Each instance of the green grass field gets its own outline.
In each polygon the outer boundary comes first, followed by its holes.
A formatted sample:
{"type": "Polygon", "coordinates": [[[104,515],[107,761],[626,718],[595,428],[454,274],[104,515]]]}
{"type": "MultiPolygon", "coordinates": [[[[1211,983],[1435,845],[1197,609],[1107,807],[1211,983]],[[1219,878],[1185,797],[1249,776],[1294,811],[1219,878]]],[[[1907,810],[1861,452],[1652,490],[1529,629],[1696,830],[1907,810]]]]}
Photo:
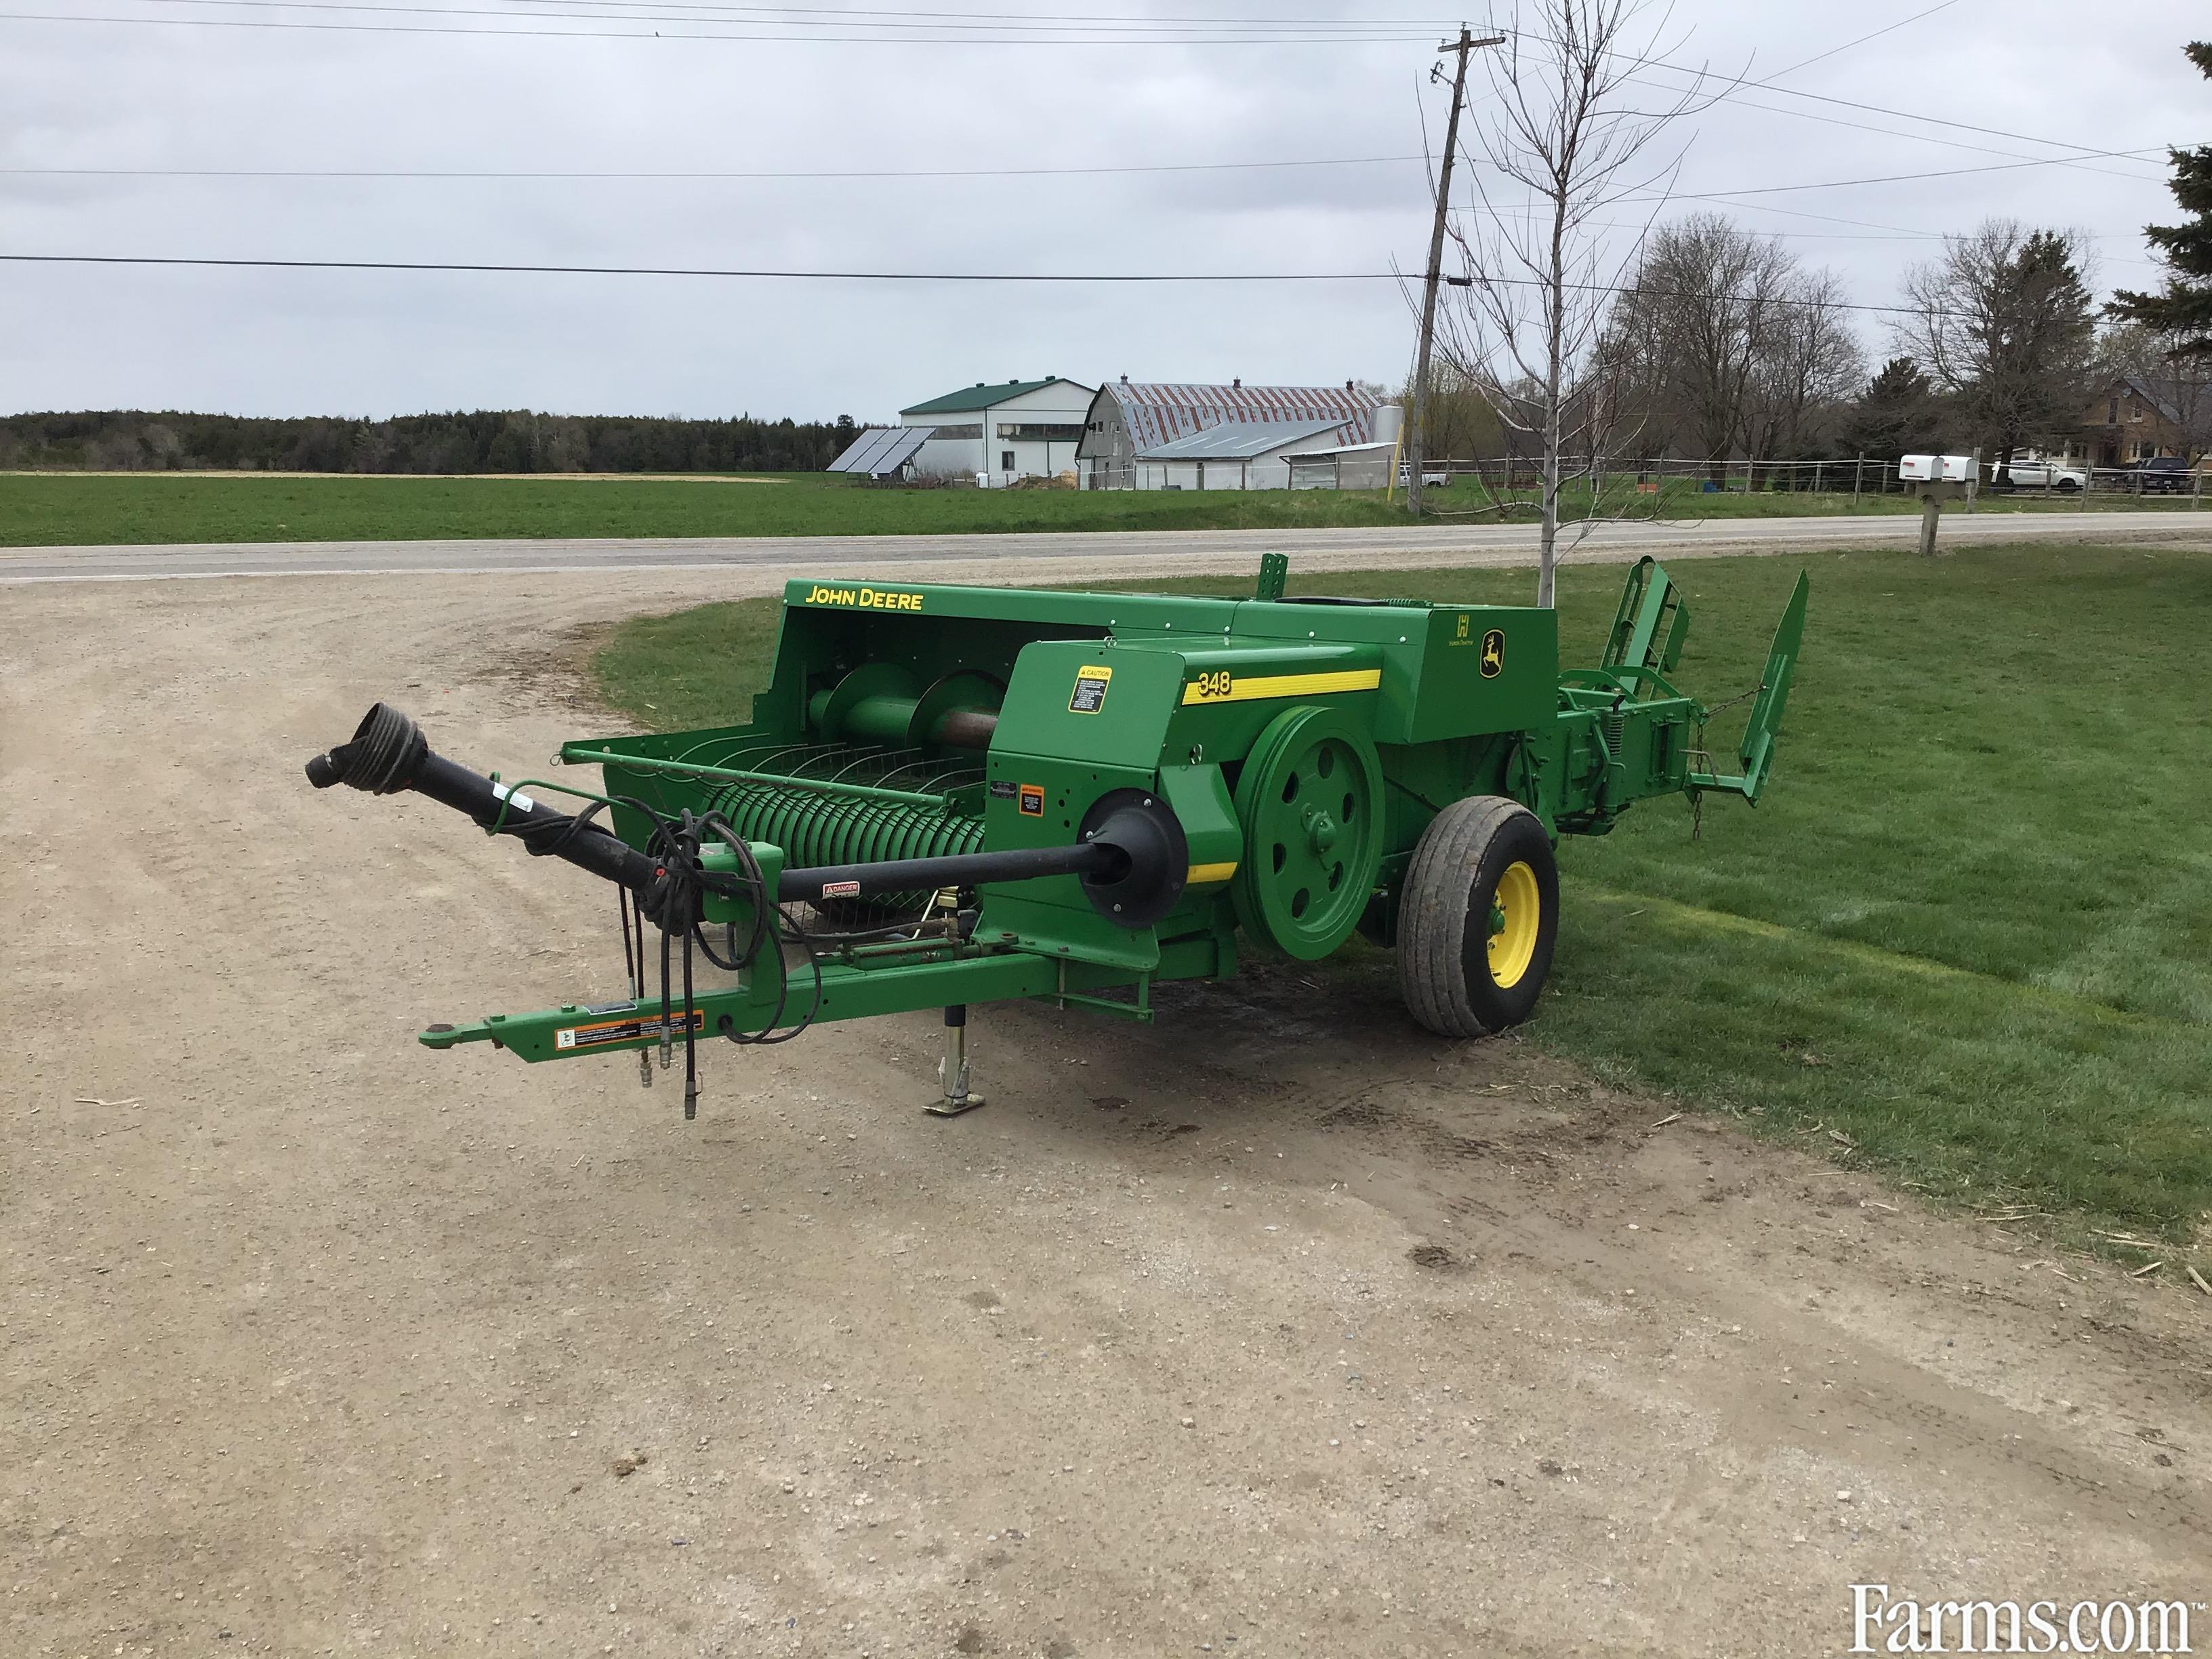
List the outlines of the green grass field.
{"type": "MultiPolygon", "coordinates": [[[[2024,1204],[2081,1226],[2117,1224],[2212,1249],[2212,744],[2201,660],[2203,621],[2212,615],[2212,555],[2166,548],[2021,546],[1975,548],[1932,563],[1891,552],[1819,553],[1804,655],[1771,790],[1758,809],[1710,802],[1699,841],[1680,802],[1647,803],[1611,837],[1564,843],[1562,945],[1530,1037],[1607,1079],[1739,1115],[1761,1132],[1854,1163],[1871,1160],[1931,1194],[1977,1205],[2024,1204]]],[[[740,720],[773,635],[775,604],[760,599],[629,622],[596,659],[602,696],[644,726],[665,729],[740,720]]],[[[1676,563],[1695,617],[1680,679],[1713,702],[1752,684],[1797,562],[1708,558],[1676,563]]],[[[1534,576],[1522,572],[1337,574],[1297,581],[1293,590],[1526,602],[1534,576]]],[[[1595,661],[1623,573],[1600,567],[1562,574],[1564,658],[1595,661]]],[[[1198,592],[1237,592],[1238,583],[1152,584],[1198,592]]]]}
{"type": "MultiPolygon", "coordinates": [[[[173,473],[0,474],[0,546],[457,538],[659,538],[1353,526],[1405,523],[1405,510],[1374,492],[920,490],[869,488],[826,475],[789,475],[749,481],[585,478],[246,476],[173,473]]],[[[1903,496],[1866,495],[1855,506],[1850,493],[1707,494],[1678,482],[1661,498],[1640,498],[1632,512],[1694,519],[1917,511],[1903,496]]],[[[1532,511],[1500,516],[1474,483],[1431,494],[1440,513],[1475,524],[1532,520],[1532,511]]],[[[2078,510],[2081,501],[2024,496],[1984,499],[1985,511],[2078,510]]],[[[2189,501],[2098,495],[2091,506],[2167,511],[2189,501]]],[[[1585,510],[1581,498],[1571,498],[1569,516],[1585,510]]]]}

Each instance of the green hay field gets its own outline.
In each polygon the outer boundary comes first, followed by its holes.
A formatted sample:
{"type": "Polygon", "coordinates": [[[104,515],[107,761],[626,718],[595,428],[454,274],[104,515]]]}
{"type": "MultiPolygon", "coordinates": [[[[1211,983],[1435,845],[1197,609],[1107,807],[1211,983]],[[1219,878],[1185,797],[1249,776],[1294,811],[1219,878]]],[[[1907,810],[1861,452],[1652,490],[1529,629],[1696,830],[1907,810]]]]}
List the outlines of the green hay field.
{"type": "MultiPolygon", "coordinates": [[[[502,538],[673,538],[1359,526],[1406,523],[1405,508],[1375,492],[985,490],[876,489],[826,475],[770,476],[742,479],[640,477],[429,477],[375,476],[0,473],[0,545],[19,546],[502,538]]],[[[1632,509],[1687,520],[1917,511],[1904,497],[1827,493],[1705,495],[1685,482],[1632,509]]],[[[1473,482],[1431,493],[1434,507],[1455,522],[1530,522],[1528,510],[1500,516],[1473,482]]],[[[2081,501],[2028,496],[1984,498],[1989,511],[2079,510],[2081,501]]],[[[2188,497],[2146,501],[2099,495],[2090,506],[2158,512],[2190,506],[2188,497]]]]}

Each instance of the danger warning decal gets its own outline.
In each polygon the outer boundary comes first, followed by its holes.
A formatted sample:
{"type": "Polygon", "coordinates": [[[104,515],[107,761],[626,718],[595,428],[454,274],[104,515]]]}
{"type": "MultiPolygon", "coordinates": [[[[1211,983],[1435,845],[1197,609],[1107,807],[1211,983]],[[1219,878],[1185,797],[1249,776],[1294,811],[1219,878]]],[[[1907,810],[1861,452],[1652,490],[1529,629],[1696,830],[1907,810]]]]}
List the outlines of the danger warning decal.
{"type": "Polygon", "coordinates": [[[1110,666],[1093,665],[1080,666],[1072,694],[1068,711],[1073,714],[1095,714],[1101,711],[1109,687],[1113,672],[1110,666]]]}
{"type": "MultiPolygon", "coordinates": [[[[600,1021],[555,1030],[556,1050],[568,1051],[641,1039],[658,1039],[663,1033],[663,1025],[657,1009],[649,1013],[635,1011],[629,1018],[600,1021]]],[[[684,1024],[680,1010],[672,1010],[666,1030],[672,1036],[682,1033],[684,1024]]],[[[690,1022],[693,1033],[703,1030],[704,1012],[694,1009],[690,1022]]]]}

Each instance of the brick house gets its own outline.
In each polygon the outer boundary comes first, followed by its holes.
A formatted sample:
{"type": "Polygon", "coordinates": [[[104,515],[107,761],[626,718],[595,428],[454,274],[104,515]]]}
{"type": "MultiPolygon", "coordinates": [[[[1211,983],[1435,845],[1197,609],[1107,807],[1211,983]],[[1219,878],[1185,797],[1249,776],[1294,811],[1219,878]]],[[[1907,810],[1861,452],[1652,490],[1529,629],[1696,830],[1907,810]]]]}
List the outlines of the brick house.
{"type": "Polygon", "coordinates": [[[2179,454],[2193,460],[2212,446],[2212,384],[2175,378],[2122,375],[2107,381],[2082,413],[2078,436],[2086,457],[2096,466],[2115,466],[2151,456],[2179,454]]]}

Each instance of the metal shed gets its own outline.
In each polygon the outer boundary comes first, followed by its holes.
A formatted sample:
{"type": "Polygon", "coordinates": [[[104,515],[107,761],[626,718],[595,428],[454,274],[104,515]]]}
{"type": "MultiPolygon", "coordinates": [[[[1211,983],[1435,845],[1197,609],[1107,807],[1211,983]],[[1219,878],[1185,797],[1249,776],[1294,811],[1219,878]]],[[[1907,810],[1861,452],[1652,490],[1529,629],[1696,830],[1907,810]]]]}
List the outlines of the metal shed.
{"type": "Polygon", "coordinates": [[[1332,447],[1298,450],[1282,458],[1288,473],[1288,489],[1382,489],[1389,484],[1390,468],[1396,447],[1395,441],[1344,443],[1332,447]]]}
{"type": "Polygon", "coordinates": [[[1225,422],[1136,452],[1133,465],[1133,487],[1139,489],[1283,489],[1292,485],[1291,471],[1285,459],[1288,451],[1322,447],[1356,434],[1358,422],[1308,418],[1304,420],[1225,422]]]}

